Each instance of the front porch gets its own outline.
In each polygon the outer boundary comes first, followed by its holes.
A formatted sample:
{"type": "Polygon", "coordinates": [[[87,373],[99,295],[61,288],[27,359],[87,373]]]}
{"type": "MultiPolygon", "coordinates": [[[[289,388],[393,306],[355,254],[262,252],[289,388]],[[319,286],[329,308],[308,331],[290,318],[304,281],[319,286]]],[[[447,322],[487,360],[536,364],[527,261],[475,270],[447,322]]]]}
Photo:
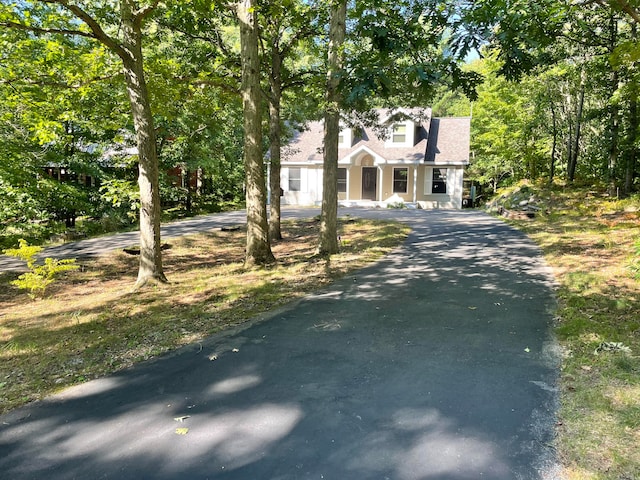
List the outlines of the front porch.
{"type": "Polygon", "coordinates": [[[387,203],[392,196],[396,198],[395,202],[415,203],[418,199],[418,162],[388,162],[365,147],[341,160],[338,165],[338,198],[340,202],[354,202],[368,206],[372,203],[387,203]]]}

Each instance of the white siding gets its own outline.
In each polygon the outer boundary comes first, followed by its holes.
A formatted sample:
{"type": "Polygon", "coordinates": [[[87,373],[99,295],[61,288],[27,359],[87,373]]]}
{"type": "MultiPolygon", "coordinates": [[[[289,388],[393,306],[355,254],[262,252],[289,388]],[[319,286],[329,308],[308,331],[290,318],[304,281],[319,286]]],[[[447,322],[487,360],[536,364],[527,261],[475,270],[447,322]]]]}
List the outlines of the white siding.
{"type": "Polygon", "coordinates": [[[301,184],[300,191],[288,191],[289,179],[289,168],[283,168],[281,171],[281,183],[284,193],[282,203],[286,205],[315,205],[322,200],[322,170],[315,167],[300,166],[291,168],[300,168],[300,176],[301,184]]]}
{"type": "Polygon", "coordinates": [[[459,209],[462,205],[463,176],[464,170],[460,167],[447,167],[447,192],[444,194],[432,194],[433,176],[433,168],[446,168],[443,166],[427,166],[424,171],[424,188],[418,202],[421,208],[429,209],[432,208],[448,208],[459,209]]]}

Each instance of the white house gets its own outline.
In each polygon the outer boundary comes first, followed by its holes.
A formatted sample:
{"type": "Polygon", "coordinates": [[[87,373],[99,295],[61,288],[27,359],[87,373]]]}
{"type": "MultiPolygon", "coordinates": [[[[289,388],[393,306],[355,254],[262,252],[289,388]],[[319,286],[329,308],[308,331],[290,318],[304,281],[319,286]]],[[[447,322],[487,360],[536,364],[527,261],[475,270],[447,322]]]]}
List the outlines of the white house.
{"type": "MultiPolygon", "coordinates": [[[[405,202],[415,204],[421,208],[462,208],[464,166],[469,165],[470,117],[450,118],[432,118],[430,109],[378,110],[379,123],[375,126],[343,127],[339,141],[338,184],[339,203],[349,205],[368,203],[377,204],[400,199],[405,202]]],[[[281,184],[283,191],[282,203],[286,205],[318,205],[322,199],[323,169],[323,122],[311,122],[305,131],[298,132],[282,152],[281,184]]]]}

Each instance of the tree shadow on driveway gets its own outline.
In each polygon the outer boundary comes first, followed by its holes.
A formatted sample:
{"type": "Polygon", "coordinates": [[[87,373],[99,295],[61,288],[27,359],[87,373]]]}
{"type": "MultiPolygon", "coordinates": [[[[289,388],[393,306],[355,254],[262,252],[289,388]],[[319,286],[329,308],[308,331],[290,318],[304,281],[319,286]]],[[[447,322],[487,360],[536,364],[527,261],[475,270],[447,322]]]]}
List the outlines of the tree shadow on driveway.
{"type": "Polygon", "coordinates": [[[235,332],[229,332],[113,376],[67,390],[60,395],[0,417],[0,469],[7,478],[92,478],[339,479],[552,479],[555,460],[552,447],[556,394],[557,357],[551,331],[554,304],[553,281],[535,246],[522,235],[491,217],[475,212],[375,211],[348,211],[354,215],[398,216],[414,228],[406,243],[383,260],[235,332]]]}

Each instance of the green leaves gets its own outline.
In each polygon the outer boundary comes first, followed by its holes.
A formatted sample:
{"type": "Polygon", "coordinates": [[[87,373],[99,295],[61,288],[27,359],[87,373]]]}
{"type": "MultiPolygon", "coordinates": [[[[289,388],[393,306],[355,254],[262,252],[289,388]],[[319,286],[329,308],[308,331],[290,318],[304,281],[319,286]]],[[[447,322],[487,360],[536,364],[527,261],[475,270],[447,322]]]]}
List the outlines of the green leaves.
{"type": "Polygon", "coordinates": [[[347,74],[344,78],[343,85],[347,100],[347,109],[353,108],[362,110],[385,103],[410,106],[426,106],[432,102],[434,93],[438,85],[446,84],[471,96],[479,82],[477,77],[463,72],[458,65],[467,51],[460,48],[450,48],[453,41],[466,37],[462,34],[454,38],[451,34],[453,28],[461,24],[459,10],[445,2],[433,1],[395,1],[377,0],[372,2],[356,4],[350,12],[347,53],[347,74]]]}
{"type": "Polygon", "coordinates": [[[500,73],[510,80],[518,78],[543,62],[543,49],[555,43],[565,25],[567,12],[562,3],[555,0],[546,0],[538,2],[531,2],[524,0],[504,1],[481,0],[473,2],[465,2],[458,28],[463,27],[477,35],[472,34],[471,39],[457,38],[455,43],[459,49],[468,49],[472,40],[475,47],[488,43],[488,48],[495,50],[501,63],[500,73]]]}
{"type": "Polygon", "coordinates": [[[121,210],[128,216],[132,224],[136,221],[140,207],[140,193],[134,181],[125,179],[112,178],[108,179],[104,179],[99,190],[102,201],[108,203],[113,208],[121,210]]]}
{"type": "Polygon", "coordinates": [[[27,267],[30,271],[20,275],[17,280],[12,281],[11,283],[21,289],[29,290],[28,295],[33,299],[39,296],[43,296],[47,287],[54,281],[54,277],[60,273],[78,269],[74,259],[64,259],[60,260],[47,257],[41,265],[36,263],[36,255],[42,251],[42,247],[34,246],[29,246],[24,239],[19,239],[19,248],[5,250],[4,254],[24,260],[27,264],[27,267]]]}

